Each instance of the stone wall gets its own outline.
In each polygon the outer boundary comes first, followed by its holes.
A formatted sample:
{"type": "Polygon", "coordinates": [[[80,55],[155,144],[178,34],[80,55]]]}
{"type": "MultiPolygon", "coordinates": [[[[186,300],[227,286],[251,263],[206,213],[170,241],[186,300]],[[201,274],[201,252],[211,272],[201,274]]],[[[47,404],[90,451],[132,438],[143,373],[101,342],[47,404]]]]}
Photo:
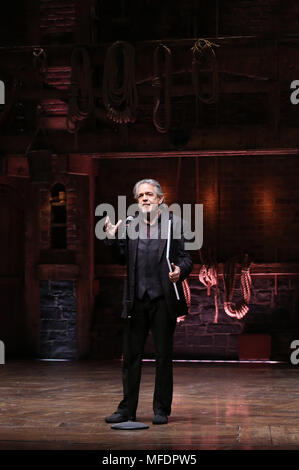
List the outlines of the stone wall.
{"type": "Polygon", "coordinates": [[[76,329],[76,296],[75,283],[72,281],[40,281],[40,309],[41,321],[40,344],[40,358],[49,359],[77,359],[76,329]]]}

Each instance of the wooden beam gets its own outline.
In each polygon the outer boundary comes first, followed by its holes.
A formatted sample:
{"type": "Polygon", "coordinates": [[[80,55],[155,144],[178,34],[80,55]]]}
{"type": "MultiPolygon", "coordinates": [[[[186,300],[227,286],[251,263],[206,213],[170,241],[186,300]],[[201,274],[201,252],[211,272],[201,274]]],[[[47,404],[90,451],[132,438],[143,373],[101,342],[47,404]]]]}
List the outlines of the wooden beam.
{"type": "Polygon", "coordinates": [[[39,264],[37,267],[37,278],[40,280],[70,280],[77,279],[79,275],[79,269],[78,265],[70,264],[58,265],[60,264],[39,264]]]}
{"type": "Polygon", "coordinates": [[[233,149],[229,150],[208,150],[174,151],[164,152],[166,151],[156,152],[104,152],[100,154],[93,154],[93,159],[130,158],[165,158],[184,157],[188,158],[193,157],[215,157],[238,156],[275,156],[286,155],[299,156],[299,148],[278,148],[274,149],[251,149],[237,150],[233,149]]]}
{"type": "MultiPolygon", "coordinates": [[[[73,153],[69,154],[68,170],[67,174],[97,176],[99,170],[97,160],[130,158],[131,159],[157,158],[206,157],[215,157],[224,158],[228,156],[241,156],[245,157],[260,156],[299,156],[299,148],[276,148],[271,149],[223,150],[205,150],[183,151],[171,151],[167,152],[163,151],[151,152],[127,152],[91,153],[79,154],[73,153]]],[[[27,158],[23,155],[7,155],[5,167],[6,169],[6,176],[11,176],[25,178],[30,178],[27,158]]],[[[59,161],[60,155],[64,159],[67,157],[63,154],[55,154],[55,159],[59,161]]],[[[55,166],[59,165],[59,162],[55,166]]]]}
{"type": "MultiPolygon", "coordinates": [[[[188,143],[185,148],[189,155],[199,155],[198,149],[208,152],[207,155],[222,155],[221,149],[228,153],[232,150],[241,152],[240,155],[253,155],[259,149],[266,149],[261,151],[264,155],[273,154],[272,149],[276,149],[274,154],[289,154],[290,142],[293,148],[299,148],[299,140],[298,127],[280,127],[279,138],[277,143],[277,136],[273,135],[273,126],[266,125],[220,126],[216,128],[194,129],[188,143]],[[249,146],[255,147],[250,151],[249,146]]],[[[78,148],[81,153],[93,155],[103,158],[126,157],[133,155],[137,158],[141,158],[151,149],[149,156],[166,156],[170,154],[175,155],[176,149],[169,139],[169,134],[159,134],[153,127],[150,121],[146,122],[137,122],[129,128],[129,147],[118,138],[119,134],[104,126],[99,132],[92,132],[82,129],[78,134],[78,148]]],[[[65,131],[58,132],[57,130],[47,129],[50,142],[57,154],[62,153],[78,154],[75,145],[75,136],[65,131]]],[[[32,140],[32,135],[2,135],[1,140],[2,154],[24,154],[25,150],[32,140]]]]}
{"type": "MultiPolygon", "coordinates": [[[[299,263],[252,263],[250,267],[250,276],[273,276],[277,275],[282,276],[299,276],[299,263]]],[[[119,265],[113,265],[96,265],[95,270],[96,277],[103,278],[126,278],[126,267],[119,265]]],[[[192,278],[198,278],[199,273],[201,266],[200,264],[195,264],[192,272],[189,277],[192,278]]],[[[223,277],[223,263],[218,263],[218,275],[223,277]]],[[[238,277],[240,274],[240,264],[237,271],[238,277]]]]}
{"type": "Polygon", "coordinates": [[[88,175],[91,177],[97,175],[97,168],[96,161],[92,159],[92,155],[85,154],[77,154],[71,153],[70,155],[69,153],[68,172],[69,174],[84,175],[88,175]]]}

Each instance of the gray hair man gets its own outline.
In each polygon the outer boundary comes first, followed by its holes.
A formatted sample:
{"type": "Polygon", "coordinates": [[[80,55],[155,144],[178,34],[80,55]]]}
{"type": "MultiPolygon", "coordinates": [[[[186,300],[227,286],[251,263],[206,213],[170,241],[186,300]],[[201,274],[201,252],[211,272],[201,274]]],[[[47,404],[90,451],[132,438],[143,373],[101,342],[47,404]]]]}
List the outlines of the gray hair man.
{"type": "Polygon", "coordinates": [[[123,398],[119,404],[117,410],[112,415],[105,418],[107,423],[117,423],[127,421],[135,421],[139,397],[142,360],[145,342],[150,330],[154,340],[156,356],[156,364],[155,387],[153,401],[153,424],[167,424],[171,409],[173,390],[173,371],[172,367],[173,339],[177,319],[185,316],[188,311],[182,287],[182,283],[190,273],[193,267],[192,259],[189,254],[184,248],[184,236],[174,238],[172,231],[169,255],[172,269],[170,272],[166,257],[166,251],[167,239],[161,235],[166,232],[163,224],[170,219],[173,225],[182,222],[174,215],[169,212],[165,219],[164,195],[160,184],[155,179],[143,179],[135,184],[133,191],[134,196],[138,204],[139,214],[136,228],[139,234],[146,233],[146,237],[123,238],[117,239],[117,232],[122,220],[113,225],[107,216],[105,228],[110,241],[106,243],[112,246],[119,258],[119,262],[127,265],[127,281],[125,286],[123,311],[124,327],[123,398]],[[173,283],[176,283],[179,299],[175,292],[173,283]]]}

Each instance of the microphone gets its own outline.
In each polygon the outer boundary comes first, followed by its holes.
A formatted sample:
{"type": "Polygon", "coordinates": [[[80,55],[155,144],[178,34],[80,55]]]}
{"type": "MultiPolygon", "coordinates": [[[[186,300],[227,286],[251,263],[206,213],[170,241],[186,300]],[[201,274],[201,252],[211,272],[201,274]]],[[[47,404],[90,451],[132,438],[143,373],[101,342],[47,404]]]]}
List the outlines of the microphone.
{"type": "Polygon", "coordinates": [[[128,227],[130,222],[135,218],[133,216],[129,216],[126,218],[125,225],[126,223],[126,227],[128,227]]]}

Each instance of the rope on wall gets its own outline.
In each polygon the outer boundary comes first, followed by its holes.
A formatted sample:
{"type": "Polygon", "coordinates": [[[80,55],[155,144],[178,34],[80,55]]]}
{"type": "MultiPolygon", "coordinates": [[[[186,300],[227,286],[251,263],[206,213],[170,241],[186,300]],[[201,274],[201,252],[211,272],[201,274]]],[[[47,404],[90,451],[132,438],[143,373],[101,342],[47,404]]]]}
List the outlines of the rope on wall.
{"type": "Polygon", "coordinates": [[[218,312],[219,314],[218,299],[219,295],[218,294],[219,289],[218,288],[218,276],[217,267],[215,266],[210,266],[202,265],[200,269],[199,275],[199,279],[207,288],[207,293],[210,297],[211,287],[215,285],[216,287],[214,294],[215,313],[214,322],[214,323],[218,323],[218,312]]]}
{"type": "Polygon", "coordinates": [[[213,47],[219,47],[219,45],[213,43],[206,39],[198,39],[195,43],[191,50],[193,54],[192,67],[192,81],[195,92],[196,100],[196,120],[198,125],[199,117],[199,101],[208,104],[214,103],[218,100],[219,79],[217,58],[213,47]],[[210,96],[207,96],[203,94],[200,84],[200,73],[204,67],[210,69],[212,72],[212,90],[210,96]]]}
{"type": "Polygon", "coordinates": [[[162,133],[166,133],[169,129],[171,121],[171,84],[172,62],[172,57],[170,49],[166,46],[161,44],[156,47],[154,54],[154,77],[152,80],[152,85],[154,89],[153,123],[158,132],[162,133]],[[163,92],[164,90],[165,112],[164,121],[164,125],[160,124],[158,116],[163,92]],[[165,69],[165,77],[163,80],[163,74],[160,69],[159,58],[162,54],[164,55],[165,69]]]}
{"type": "Polygon", "coordinates": [[[188,310],[190,310],[191,304],[191,292],[189,284],[186,278],[182,283],[183,290],[185,299],[187,304],[188,310]]]}
{"type": "Polygon", "coordinates": [[[239,319],[243,318],[249,311],[250,294],[251,282],[251,278],[249,270],[250,268],[250,263],[248,263],[248,256],[246,255],[242,266],[241,267],[241,285],[242,289],[243,299],[233,305],[232,299],[234,291],[236,276],[236,268],[237,264],[235,260],[231,260],[227,261],[224,265],[224,271],[223,275],[224,281],[224,289],[225,293],[224,300],[224,309],[226,314],[232,317],[239,319]]]}
{"type": "Polygon", "coordinates": [[[212,266],[202,265],[199,272],[199,279],[207,288],[207,292],[209,297],[210,295],[211,287],[215,285],[216,285],[217,271],[215,267],[216,266],[212,266]]]}
{"type": "Polygon", "coordinates": [[[199,279],[207,288],[207,293],[209,297],[211,293],[211,287],[215,285],[216,287],[214,293],[215,315],[214,319],[214,323],[218,323],[218,317],[219,311],[218,302],[219,298],[218,275],[218,267],[216,261],[212,259],[210,255],[209,259],[206,258],[205,260],[201,251],[200,255],[202,263],[199,273],[199,279]]]}
{"type": "Polygon", "coordinates": [[[126,42],[121,41],[117,41],[110,46],[107,51],[104,64],[103,85],[102,89],[103,93],[103,100],[107,113],[108,118],[119,124],[133,123],[136,119],[136,115],[138,100],[135,78],[135,52],[133,46],[126,42]]]}
{"type": "Polygon", "coordinates": [[[68,113],[66,122],[67,126],[67,130],[71,133],[77,133],[84,120],[89,116],[93,109],[94,102],[92,78],[92,73],[89,54],[85,48],[79,47],[75,47],[72,53],[71,60],[71,82],[69,90],[69,100],[68,113]]]}
{"type": "MultiPolygon", "coordinates": [[[[225,262],[224,265],[223,275],[224,289],[224,310],[227,315],[240,319],[244,317],[248,313],[251,294],[251,288],[250,263],[248,260],[248,255],[246,254],[241,265],[241,277],[240,277],[242,292],[242,299],[235,303],[232,302],[235,287],[236,277],[237,262],[234,258],[225,262]]],[[[215,307],[215,314],[214,323],[218,323],[218,302],[219,298],[218,281],[218,273],[217,264],[215,260],[204,258],[201,251],[200,255],[202,263],[199,273],[199,279],[207,288],[208,295],[210,295],[211,287],[216,286],[214,295],[215,307]]]]}

